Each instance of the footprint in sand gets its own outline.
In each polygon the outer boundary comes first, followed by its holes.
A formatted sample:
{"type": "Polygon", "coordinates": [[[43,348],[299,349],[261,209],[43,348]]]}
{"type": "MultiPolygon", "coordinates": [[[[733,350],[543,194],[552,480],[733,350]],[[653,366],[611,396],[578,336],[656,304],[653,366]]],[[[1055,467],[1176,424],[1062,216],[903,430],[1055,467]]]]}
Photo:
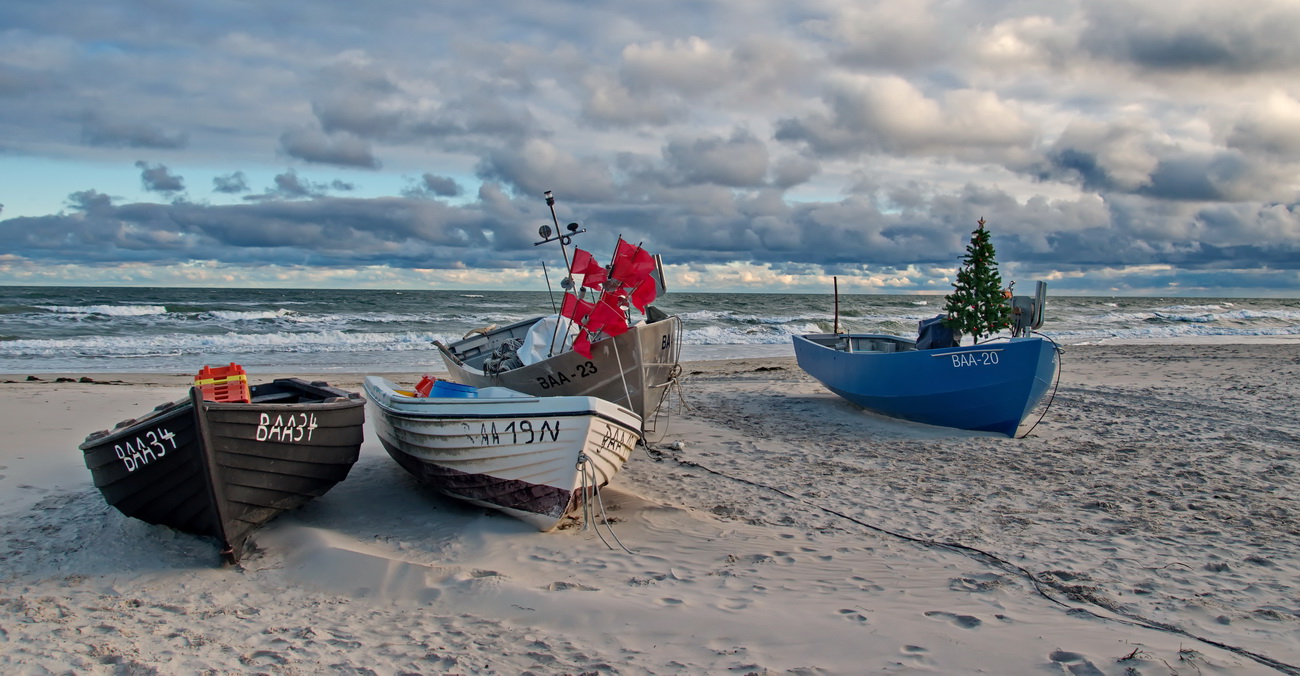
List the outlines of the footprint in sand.
{"type": "Polygon", "coordinates": [[[550,591],[565,591],[569,590],[592,591],[599,591],[599,588],[581,584],[563,581],[556,581],[548,585],[546,589],[550,591]]]}
{"type": "Polygon", "coordinates": [[[900,652],[907,662],[894,662],[894,664],[905,669],[920,669],[928,671],[932,671],[934,666],[933,660],[928,657],[928,649],[924,647],[916,645],[909,644],[901,647],[900,652]]]}
{"type": "Polygon", "coordinates": [[[974,629],[982,624],[981,620],[973,616],[956,614],[944,611],[928,611],[923,614],[927,617],[946,620],[958,627],[966,629],[974,629]]]}
{"type": "Polygon", "coordinates": [[[999,574],[982,574],[978,575],[966,576],[950,579],[949,589],[956,591],[962,591],[980,593],[991,591],[1008,585],[1008,580],[999,574]]]}
{"type": "Polygon", "coordinates": [[[1099,669],[1085,657],[1080,654],[1062,650],[1055,650],[1049,656],[1050,660],[1063,666],[1067,672],[1075,676],[1104,676],[1104,672],[1099,669]]]}
{"type": "Polygon", "coordinates": [[[856,609],[841,609],[838,612],[844,619],[863,624],[868,623],[868,618],[860,611],[856,609]]]}

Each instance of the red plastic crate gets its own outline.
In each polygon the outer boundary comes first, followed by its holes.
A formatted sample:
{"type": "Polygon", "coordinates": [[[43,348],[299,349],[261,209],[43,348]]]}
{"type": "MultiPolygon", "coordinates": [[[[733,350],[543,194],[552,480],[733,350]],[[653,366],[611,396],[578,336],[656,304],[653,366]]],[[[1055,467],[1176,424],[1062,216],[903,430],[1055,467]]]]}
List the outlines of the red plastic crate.
{"type": "Polygon", "coordinates": [[[251,395],[244,369],[238,364],[230,363],[229,366],[212,368],[204,366],[194,380],[194,386],[200,388],[204,400],[227,403],[251,403],[251,395]]]}

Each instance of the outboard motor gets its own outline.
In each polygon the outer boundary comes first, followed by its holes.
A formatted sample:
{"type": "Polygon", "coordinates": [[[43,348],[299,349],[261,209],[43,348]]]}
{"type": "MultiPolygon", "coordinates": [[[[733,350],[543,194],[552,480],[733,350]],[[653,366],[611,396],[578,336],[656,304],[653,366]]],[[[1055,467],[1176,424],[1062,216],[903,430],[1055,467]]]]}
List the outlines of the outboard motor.
{"type": "Polygon", "coordinates": [[[1011,331],[1013,337],[1022,337],[1027,336],[1034,330],[1038,329],[1042,324],[1046,293],[1046,283],[1038,280],[1035,297],[1023,296],[1015,296],[1010,299],[1013,314],[1011,331]]]}

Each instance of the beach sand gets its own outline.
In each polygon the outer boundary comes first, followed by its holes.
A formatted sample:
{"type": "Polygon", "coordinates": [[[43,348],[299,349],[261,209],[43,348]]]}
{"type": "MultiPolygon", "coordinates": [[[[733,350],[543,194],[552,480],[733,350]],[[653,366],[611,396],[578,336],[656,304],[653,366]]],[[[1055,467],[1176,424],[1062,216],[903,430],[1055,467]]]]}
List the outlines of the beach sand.
{"type": "MultiPolygon", "coordinates": [[[[124,518],[94,490],[77,446],[86,435],[185,395],[189,375],[97,375],[88,383],[0,375],[0,416],[6,439],[0,460],[0,573],[0,673],[11,674],[363,673],[368,674],[1300,674],[1300,345],[1122,345],[1065,347],[1059,387],[1022,428],[1020,439],[923,426],[867,414],[826,391],[787,358],[686,363],[670,414],[601,496],[609,525],[538,533],[520,521],[433,495],[390,460],[370,430],[353,473],[329,493],[257,530],[240,567],[221,567],[213,541],[124,518]]],[[[361,376],[335,376],[330,383],[359,391],[361,376]]]]}

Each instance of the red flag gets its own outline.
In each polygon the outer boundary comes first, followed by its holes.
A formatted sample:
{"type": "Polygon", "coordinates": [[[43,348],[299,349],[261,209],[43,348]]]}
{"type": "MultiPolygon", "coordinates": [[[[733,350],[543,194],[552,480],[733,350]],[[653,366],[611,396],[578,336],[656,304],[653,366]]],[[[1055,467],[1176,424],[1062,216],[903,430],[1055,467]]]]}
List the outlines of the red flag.
{"type": "Polygon", "coordinates": [[[588,359],[592,357],[591,345],[588,334],[586,330],[580,329],[573,343],[573,349],[588,359]]]}
{"type": "Polygon", "coordinates": [[[630,288],[638,286],[646,279],[655,268],[655,262],[653,256],[643,249],[620,239],[616,249],[612,266],[611,276],[618,280],[622,286],[630,288]]]}
{"type": "Polygon", "coordinates": [[[566,292],[561,309],[561,315],[581,324],[591,313],[594,307],[592,303],[581,300],[575,295],[566,292]]]}
{"type": "Polygon", "coordinates": [[[570,268],[570,272],[574,274],[587,274],[588,269],[593,266],[600,267],[592,255],[588,252],[579,248],[575,248],[574,254],[570,268]]]}
{"type": "Polygon", "coordinates": [[[582,286],[598,290],[605,282],[607,278],[607,270],[597,262],[590,252],[576,248],[570,269],[570,273],[583,275],[582,286]]]}
{"type": "Polygon", "coordinates": [[[642,283],[633,290],[631,294],[631,301],[643,314],[647,306],[654,301],[657,296],[656,285],[654,279],[647,277],[642,283]]]}
{"type": "Polygon", "coordinates": [[[606,294],[593,308],[585,325],[588,330],[594,332],[603,332],[610,336],[616,336],[626,332],[629,328],[626,321],[625,311],[617,305],[619,300],[618,296],[606,294]]]}

